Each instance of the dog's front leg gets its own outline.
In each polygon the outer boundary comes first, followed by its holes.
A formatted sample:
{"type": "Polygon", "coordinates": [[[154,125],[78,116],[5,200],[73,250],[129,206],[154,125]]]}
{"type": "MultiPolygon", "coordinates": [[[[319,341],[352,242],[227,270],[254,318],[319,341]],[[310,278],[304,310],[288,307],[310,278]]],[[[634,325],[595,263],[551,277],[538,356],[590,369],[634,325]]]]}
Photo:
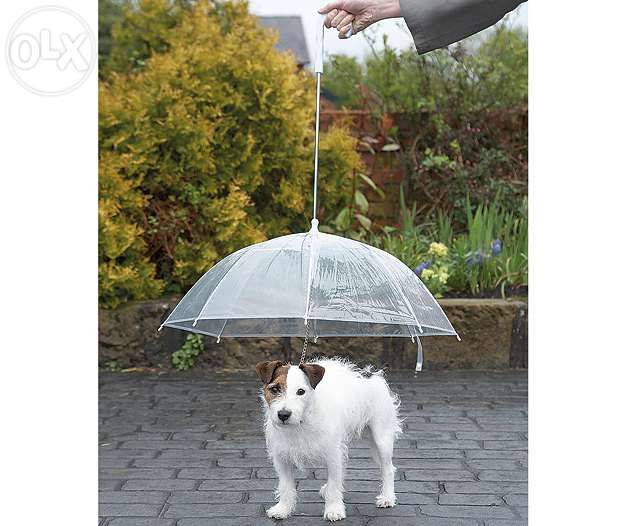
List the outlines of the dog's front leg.
{"type": "Polygon", "coordinates": [[[340,447],[338,447],[328,452],[327,461],[327,473],[328,471],[327,483],[322,487],[320,492],[325,500],[324,518],[330,521],[336,521],[346,518],[345,506],[343,500],[343,493],[344,489],[343,484],[345,458],[340,447]]]}
{"type": "Polygon", "coordinates": [[[274,466],[279,478],[278,488],[277,493],[279,500],[277,504],[267,510],[268,517],[278,519],[283,519],[289,517],[295,511],[297,495],[296,497],[295,466],[291,463],[277,457],[273,459],[274,466]]]}

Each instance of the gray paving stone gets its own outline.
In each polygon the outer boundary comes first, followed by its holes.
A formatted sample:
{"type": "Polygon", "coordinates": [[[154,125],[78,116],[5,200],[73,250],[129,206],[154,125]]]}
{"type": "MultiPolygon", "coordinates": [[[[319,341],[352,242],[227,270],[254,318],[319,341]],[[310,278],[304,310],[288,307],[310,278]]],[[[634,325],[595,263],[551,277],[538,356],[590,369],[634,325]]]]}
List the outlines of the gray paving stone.
{"type": "Polygon", "coordinates": [[[140,458],[152,458],[157,455],[157,451],[153,450],[136,450],[130,449],[126,450],[118,449],[114,449],[110,450],[100,450],[100,456],[99,460],[112,459],[128,459],[128,460],[140,458]]]}
{"type": "Polygon", "coordinates": [[[99,491],[99,503],[125,503],[148,504],[163,504],[168,497],[168,493],[161,491],[99,491]]]}
{"type": "Polygon", "coordinates": [[[465,455],[466,459],[504,459],[527,460],[528,456],[527,451],[513,450],[466,450],[465,455]]]}
{"type": "Polygon", "coordinates": [[[410,517],[401,518],[391,517],[376,517],[368,522],[368,526],[478,526],[478,520],[468,519],[431,518],[431,520],[426,517],[418,517],[414,518],[410,517]]]}
{"type": "Polygon", "coordinates": [[[507,520],[499,519],[492,520],[485,520],[485,526],[528,526],[528,521],[523,519],[511,519],[507,520]]]}
{"type": "Polygon", "coordinates": [[[447,493],[483,494],[495,494],[499,495],[510,494],[527,494],[528,490],[528,485],[524,482],[480,482],[446,482],[444,485],[447,493]]]}
{"type": "Polygon", "coordinates": [[[99,478],[98,488],[100,492],[101,491],[117,490],[120,489],[124,482],[125,481],[119,480],[105,479],[99,478]]]}
{"type": "Polygon", "coordinates": [[[122,488],[124,491],[137,490],[159,490],[163,491],[184,490],[195,490],[198,485],[197,481],[186,479],[164,479],[154,480],[138,479],[136,480],[129,480],[125,482],[122,488]]]}
{"type": "Polygon", "coordinates": [[[230,468],[245,467],[249,468],[272,467],[272,463],[269,458],[263,457],[259,458],[255,457],[235,458],[233,457],[218,457],[216,461],[218,467],[226,467],[230,468]]]}
{"type": "Polygon", "coordinates": [[[513,432],[487,431],[460,431],[456,430],[455,434],[457,439],[484,440],[500,441],[511,440],[515,441],[521,439],[521,434],[513,432]]]}
{"type": "Polygon", "coordinates": [[[442,470],[438,469],[434,470],[419,470],[405,469],[404,472],[405,480],[412,481],[458,481],[475,480],[474,475],[468,471],[464,470],[442,470]]]}
{"type": "Polygon", "coordinates": [[[129,466],[133,461],[133,459],[127,458],[100,458],[99,461],[99,470],[105,468],[125,468],[129,466]]]}
{"type": "Polygon", "coordinates": [[[171,469],[159,469],[137,468],[105,468],[99,470],[99,477],[109,479],[165,479],[173,477],[175,471],[171,469]]]}
{"type": "MultiPolygon", "coordinates": [[[[174,491],[168,499],[168,503],[173,504],[218,504],[239,503],[243,500],[244,492],[208,491],[199,490],[201,491],[174,491]]],[[[251,495],[253,495],[260,492],[252,492],[251,495]]]]}
{"type": "Polygon", "coordinates": [[[480,481],[528,481],[528,476],[527,471],[523,470],[520,471],[516,470],[512,471],[494,470],[483,470],[478,474],[480,481]]]}
{"type": "Polygon", "coordinates": [[[517,450],[527,450],[528,446],[528,441],[495,441],[492,440],[488,441],[484,441],[484,449],[517,450]]]}
{"type": "MultiPolygon", "coordinates": [[[[262,433],[262,414],[257,397],[259,387],[253,370],[248,373],[143,375],[101,373],[99,405],[100,418],[99,477],[102,526],[265,526],[277,524],[265,516],[265,510],[273,504],[276,481],[262,433]]],[[[527,508],[527,384],[525,371],[481,372],[468,371],[424,372],[415,379],[408,371],[390,373],[391,388],[401,396],[405,430],[394,451],[394,463],[398,468],[395,486],[399,505],[388,511],[374,506],[380,485],[378,468],[371,458],[368,440],[357,440],[350,446],[345,498],[348,516],[343,523],[349,526],[478,526],[526,524],[527,508]]],[[[280,522],[280,526],[323,525],[323,502],[318,492],[326,477],[324,463],[298,472],[299,507],[293,517],[280,522]]]]}
{"type": "Polygon", "coordinates": [[[106,517],[126,516],[127,517],[157,517],[162,507],[161,505],[122,503],[101,503],[99,506],[99,515],[106,517]]]}
{"type": "MultiPolygon", "coordinates": [[[[266,517],[262,518],[259,517],[253,518],[251,523],[248,518],[221,518],[214,520],[213,519],[195,518],[180,519],[177,523],[177,526],[273,526],[277,523],[266,517]]],[[[294,524],[287,520],[288,521],[279,521],[279,525],[294,524]]]]}
{"type": "Polygon", "coordinates": [[[527,494],[525,495],[510,494],[503,496],[503,500],[509,505],[511,506],[515,506],[528,507],[528,498],[527,494]]]}
{"type": "Polygon", "coordinates": [[[213,518],[234,517],[259,517],[263,510],[260,505],[247,504],[170,504],[164,515],[165,518],[183,518],[192,517],[196,518],[205,517],[213,518]]]}
{"type": "Polygon", "coordinates": [[[465,462],[467,466],[476,471],[485,470],[516,470],[521,468],[517,460],[495,459],[469,459],[465,462]]]}
{"type": "Polygon", "coordinates": [[[251,469],[231,468],[211,468],[207,469],[197,468],[187,468],[180,470],[177,476],[180,479],[197,479],[201,480],[206,479],[217,479],[221,480],[242,479],[249,479],[251,474],[251,469]]]}
{"type": "MultiPolygon", "coordinates": [[[[275,489],[277,483],[277,479],[235,479],[234,484],[227,480],[204,480],[199,486],[199,491],[224,491],[234,489],[238,491],[271,490],[275,489]]],[[[316,483],[318,491],[322,483],[321,481],[311,481],[316,483]]]]}
{"type": "Polygon", "coordinates": [[[473,494],[454,494],[447,493],[438,495],[438,503],[442,505],[456,505],[479,506],[490,506],[503,505],[504,503],[503,499],[497,495],[473,494]]]}
{"type": "Polygon", "coordinates": [[[214,460],[198,459],[167,458],[156,458],[152,459],[135,459],[132,463],[132,468],[170,468],[174,469],[191,468],[208,468],[213,467],[214,460]]]}
{"type": "Polygon", "coordinates": [[[357,504],[356,506],[360,514],[364,516],[391,517],[414,517],[417,515],[416,508],[418,507],[411,505],[397,505],[392,508],[379,508],[372,504],[357,504]]]}
{"type": "Polygon", "coordinates": [[[151,449],[155,450],[170,449],[202,449],[204,442],[200,441],[174,440],[135,440],[133,441],[126,441],[121,445],[120,449],[151,449]]]}
{"type": "Polygon", "coordinates": [[[468,506],[446,505],[420,505],[421,513],[430,517],[469,518],[515,518],[509,507],[493,506],[468,506]]]}
{"type": "MultiPolygon", "coordinates": [[[[479,442],[471,440],[426,440],[422,439],[417,441],[417,445],[418,449],[475,449],[481,447],[479,442]]],[[[488,449],[495,449],[491,447],[488,449]]]]}
{"type": "Polygon", "coordinates": [[[127,518],[115,518],[109,521],[109,526],[174,526],[174,519],[148,518],[137,518],[129,517],[127,518]]]}

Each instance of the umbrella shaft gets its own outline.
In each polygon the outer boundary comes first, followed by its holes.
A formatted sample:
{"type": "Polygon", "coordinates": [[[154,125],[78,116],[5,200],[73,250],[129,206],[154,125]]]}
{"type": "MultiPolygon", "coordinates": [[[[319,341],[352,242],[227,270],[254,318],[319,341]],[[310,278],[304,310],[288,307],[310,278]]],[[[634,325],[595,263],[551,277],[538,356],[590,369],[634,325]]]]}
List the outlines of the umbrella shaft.
{"type": "Polygon", "coordinates": [[[316,211],[317,213],[317,194],[318,172],[319,137],[320,119],[320,99],[321,77],[321,72],[316,72],[316,113],[315,136],[315,146],[314,169],[313,199],[313,219],[317,218],[316,211]]]}

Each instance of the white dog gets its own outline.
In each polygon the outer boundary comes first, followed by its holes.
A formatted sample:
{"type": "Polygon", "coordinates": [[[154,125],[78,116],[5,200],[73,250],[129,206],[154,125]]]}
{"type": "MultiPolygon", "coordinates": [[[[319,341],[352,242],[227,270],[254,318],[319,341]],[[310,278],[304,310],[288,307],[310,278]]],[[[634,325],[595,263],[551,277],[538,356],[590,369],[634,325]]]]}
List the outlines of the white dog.
{"type": "Polygon", "coordinates": [[[296,505],[295,469],[325,462],[328,472],[327,483],[322,486],[320,492],[325,501],[324,518],[334,522],[346,517],[343,495],[343,481],[349,442],[364,432],[370,441],[372,457],[380,468],[382,480],[381,492],[376,498],[377,507],[391,507],[395,505],[394,478],[395,469],[392,463],[394,441],[402,431],[398,415],[399,399],[390,390],[381,371],[373,373],[369,370],[361,371],[353,364],[337,359],[319,359],[298,367],[278,361],[257,363],[256,370],[264,385],[261,398],[264,407],[267,448],[279,478],[276,494],[280,501],[266,512],[270,518],[282,519],[292,515],[296,505]]]}

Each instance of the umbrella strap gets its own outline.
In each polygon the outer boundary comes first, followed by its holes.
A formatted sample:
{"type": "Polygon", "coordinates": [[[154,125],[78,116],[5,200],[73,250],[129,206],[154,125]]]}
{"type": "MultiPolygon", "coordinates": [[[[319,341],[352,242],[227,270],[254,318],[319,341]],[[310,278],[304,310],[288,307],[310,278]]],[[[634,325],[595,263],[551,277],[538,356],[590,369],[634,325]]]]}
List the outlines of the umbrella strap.
{"type": "Polygon", "coordinates": [[[422,371],[423,361],[424,363],[424,357],[423,350],[420,337],[416,334],[417,352],[417,358],[415,370],[416,373],[422,371]]]}
{"type": "Polygon", "coordinates": [[[305,363],[307,346],[308,345],[309,333],[309,321],[311,320],[307,320],[305,332],[305,336],[304,340],[303,347],[299,364],[299,366],[301,366],[305,363]]]}

